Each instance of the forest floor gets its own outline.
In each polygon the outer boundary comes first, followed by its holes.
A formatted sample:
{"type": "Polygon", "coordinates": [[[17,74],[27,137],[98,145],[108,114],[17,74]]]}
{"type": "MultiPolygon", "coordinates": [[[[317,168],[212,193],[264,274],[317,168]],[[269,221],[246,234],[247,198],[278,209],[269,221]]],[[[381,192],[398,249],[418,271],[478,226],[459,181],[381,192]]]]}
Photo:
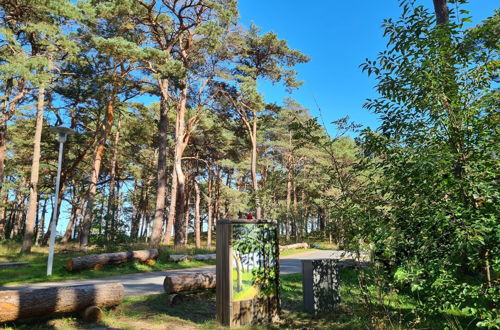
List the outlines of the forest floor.
{"type": "MultiPolygon", "coordinates": [[[[316,317],[303,311],[302,294],[302,274],[283,275],[282,280],[282,322],[269,326],[248,326],[241,329],[281,329],[285,328],[316,329],[430,329],[443,328],[443,322],[451,328],[466,328],[469,320],[450,314],[442,314],[424,322],[412,312],[417,304],[416,300],[402,293],[387,294],[380,297],[373,285],[368,284],[368,295],[362,295],[359,285],[358,272],[354,270],[344,269],[340,271],[341,305],[333,311],[316,317]],[[369,304],[365,303],[368,298],[369,304]]],[[[106,311],[103,321],[98,324],[85,324],[76,316],[62,316],[20,321],[3,325],[8,329],[143,329],[153,330],[160,329],[224,329],[215,320],[215,293],[202,300],[171,306],[167,305],[167,294],[161,294],[126,298],[120,306],[106,311]]]]}

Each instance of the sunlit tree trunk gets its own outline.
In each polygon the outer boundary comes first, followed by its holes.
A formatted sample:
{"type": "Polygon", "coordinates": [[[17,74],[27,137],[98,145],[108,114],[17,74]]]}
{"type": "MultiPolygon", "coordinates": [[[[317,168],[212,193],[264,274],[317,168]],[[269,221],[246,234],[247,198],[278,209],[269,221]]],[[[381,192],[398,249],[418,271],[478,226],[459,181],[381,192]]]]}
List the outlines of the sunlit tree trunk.
{"type": "Polygon", "coordinates": [[[43,126],[43,121],[44,117],[43,113],[45,100],[45,86],[42,84],[39,88],[38,94],[36,122],[32,160],[30,184],[30,191],[27,215],[26,218],[25,230],[21,252],[24,253],[30,253],[33,242],[34,228],[37,208],[38,196],[38,186],[40,162],[41,144],[41,138],[43,126]]]}
{"type": "Polygon", "coordinates": [[[170,203],[168,216],[167,223],[167,227],[165,233],[165,242],[168,246],[169,245],[171,240],[172,235],[172,231],[175,219],[176,212],[177,192],[177,177],[175,169],[175,167],[173,167],[171,175],[171,182],[172,180],[170,195],[170,203]]]}
{"type": "Polygon", "coordinates": [[[207,186],[207,199],[206,197],[207,205],[207,247],[210,248],[211,246],[212,235],[213,217],[213,203],[212,199],[213,191],[213,179],[210,174],[210,168],[209,170],[207,186]]]}
{"type": "Polygon", "coordinates": [[[113,145],[113,153],[111,163],[110,179],[109,190],[105,220],[105,229],[106,241],[112,241],[115,235],[114,231],[115,229],[113,225],[116,206],[116,202],[115,189],[117,167],[118,149],[119,141],[120,137],[121,121],[119,118],[117,125],[117,128],[115,133],[115,137],[113,145]]]}
{"type": "Polygon", "coordinates": [[[185,127],[185,117],[187,97],[188,88],[186,82],[184,82],[185,86],[181,91],[177,112],[176,121],[176,135],[174,157],[174,166],[177,179],[177,194],[174,227],[175,231],[174,236],[174,245],[179,246],[184,245],[186,241],[185,232],[185,223],[184,219],[185,211],[185,203],[186,193],[185,189],[186,179],[182,167],[182,157],[188,142],[188,136],[186,136],[185,127]]]}
{"type": "Polygon", "coordinates": [[[106,142],[110,133],[113,122],[114,114],[115,95],[111,95],[106,107],[106,112],[103,125],[99,125],[97,133],[100,137],[95,149],[89,183],[89,188],[86,199],[86,209],[82,224],[82,231],[80,237],[80,248],[86,250],[89,244],[89,241],[92,223],[94,203],[97,191],[97,184],[100,172],[103,153],[106,145],[106,142]]]}
{"type": "Polygon", "coordinates": [[[149,243],[150,247],[155,248],[159,246],[162,237],[165,209],[165,202],[167,190],[167,177],[166,179],[167,171],[168,141],[167,137],[168,133],[168,101],[165,96],[162,96],[160,106],[160,119],[158,127],[159,139],[159,146],[157,168],[157,184],[155,209],[151,239],[149,243]]]}
{"type": "Polygon", "coordinates": [[[7,217],[8,197],[8,193],[7,191],[3,192],[0,188],[0,194],[2,194],[2,201],[0,205],[0,240],[5,238],[5,229],[7,221],[7,217]]]}
{"type": "Polygon", "coordinates": [[[201,245],[201,241],[200,230],[201,232],[200,207],[201,196],[200,189],[198,184],[195,179],[194,181],[195,197],[195,219],[194,223],[195,241],[195,247],[200,249],[201,245]]]}

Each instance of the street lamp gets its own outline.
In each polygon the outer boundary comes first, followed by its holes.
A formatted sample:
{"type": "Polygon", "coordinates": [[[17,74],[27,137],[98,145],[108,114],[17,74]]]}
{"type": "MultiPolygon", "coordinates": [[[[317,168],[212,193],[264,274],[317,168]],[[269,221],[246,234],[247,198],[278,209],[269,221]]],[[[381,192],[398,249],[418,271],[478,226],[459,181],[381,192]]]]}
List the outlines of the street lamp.
{"type": "Polygon", "coordinates": [[[47,269],[47,277],[52,275],[53,262],[56,233],[56,226],[58,210],[58,203],[60,184],[60,180],[62,163],[63,155],[64,143],[66,142],[67,136],[75,132],[70,128],[58,126],[49,128],[49,130],[53,132],[58,134],[58,138],[60,146],[59,149],[58,168],[56,180],[55,200],[53,214],[51,224],[51,230],[49,246],[49,251],[47,269]]]}

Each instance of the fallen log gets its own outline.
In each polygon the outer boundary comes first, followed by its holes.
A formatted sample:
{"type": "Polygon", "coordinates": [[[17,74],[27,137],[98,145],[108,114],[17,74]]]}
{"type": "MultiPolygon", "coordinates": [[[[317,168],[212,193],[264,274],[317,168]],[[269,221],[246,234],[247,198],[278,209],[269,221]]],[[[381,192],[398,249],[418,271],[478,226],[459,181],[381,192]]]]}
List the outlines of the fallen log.
{"type": "Polygon", "coordinates": [[[297,249],[308,249],[309,247],[308,243],[297,243],[295,244],[286,245],[282,246],[280,244],[279,249],[281,251],[297,249]]]}
{"type": "Polygon", "coordinates": [[[94,323],[100,322],[103,318],[104,317],[104,313],[101,308],[100,308],[96,306],[89,306],[81,312],[81,316],[82,318],[85,322],[94,323]]]}
{"type": "Polygon", "coordinates": [[[190,259],[190,256],[186,255],[178,254],[180,255],[171,254],[173,255],[169,255],[168,260],[173,262],[177,262],[186,261],[190,259]]]}
{"type": "Polygon", "coordinates": [[[183,275],[174,275],[166,276],[163,285],[166,293],[175,293],[188,291],[203,290],[208,289],[215,288],[216,284],[216,277],[214,272],[205,272],[203,273],[199,273],[183,275]]]}
{"type": "Polygon", "coordinates": [[[0,269],[5,268],[21,267],[25,267],[29,265],[29,263],[27,262],[0,262],[0,269]]]}
{"type": "MultiPolygon", "coordinates": [[[[35,317],[65,313],[69,313],[82,311],[91,306],[104,307],[109,307],[119,305],[122,301],[124,297],[124,288],[122,284],[118,283],[101,284],[63,287],[55,287],[39,289],[0,290],[0,322],[14,321],[18,319],[35,317]]],[[[92,309],[94,314],[100,314],[94,309],[92,309]]],[[[86,312],[89,314],[91,310],[86,312]]]]}
{"type": "Polygon", "coordinates": [[[207,291],[202,291],[190,293],[176,293],[167,295],[167,302],[169,306],[173,306],[178,305],[184,303],[189,303],[207,299],[212,296],[214,294],[213,290],[205,290],[207,291]]]}
{"type": "Polygon", "coordinates": [[[107,264],[117,264],[134,261],[146,262],[157,259],[159,254],[157,249],[153,249],[147,250],[130,251],[113,253],[95,254],[72,258],[67,261],[66,268],[69,271],[96,268],[100,268],[107,264]]]}

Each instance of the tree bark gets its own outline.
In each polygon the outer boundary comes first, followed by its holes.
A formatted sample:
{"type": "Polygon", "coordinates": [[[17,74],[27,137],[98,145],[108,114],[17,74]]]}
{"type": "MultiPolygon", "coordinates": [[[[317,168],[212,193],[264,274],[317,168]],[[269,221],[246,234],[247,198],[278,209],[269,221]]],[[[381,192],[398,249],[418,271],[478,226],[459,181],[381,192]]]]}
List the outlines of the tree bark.
{"type": "Polygon", "coordinates": [[[254,114],[254,118],[252,122],[252,127],[251,142],[252,146],[251,157],[251,165],[252,185],[255,196],[256,212],[256,218],[261,220],[262,214],[262,210],[260,204],[260,200],[258,195],[259,185],[258,187],[257,168],[257,121],[256,114],[254,114]]]}
{"type": "Polygon", "coordinates": [[[182,88],[177,109],[176,122],[176,134],[174,158],[174,166],[177,179],[177,191],[174,230],[174,246],[181,246],[186,243],[185,226],[184,215],[185,217],[185,200],[186,196],[185,191],[185,175],[182,168],[182,157],[188,142],[189,137],[186,133],[185,122],[185,117],[188,86],[186,81],[183,81],[184,87],[182,88]]]}
{"type": "Polygon", "coordinates": [[[210,248],[211,246],[212,235],[213,217],[213,205],[212,201],[213,189],[213,179],[210,174],[210,169],[209,172],[207,186],[207,213],[208,211],[207,218],[207,247],[210,248]]]}
{"type": "Polygon", "coordinates": [[[170,199],[169,214],[168,212],[167,226],[165,236],[165,242],[168,246],[170,243],[171,238],[172,234],[172,231],[175,219],[176,212],[177,190],[177,177],[175,169],[175,167],[173,167],[171,177],[172,184],[171,185],[170,199]]]}
{"type": "Polygon", "coordinates": [[[39,88],[38,94],[37,107],[36,127],[35,128],[34,145],[31,170],[30,187],[30,192],[26,222],[21,253],[30,253],[33,242],[34,229],[38,198],[38,186],[40,162],[41,144],[41,138],[43,126],[43,114],[45,99],[45,87],[43,83],[39,88]]]}
{"type": "Polygon", "coordinates": [[[186,189],[185,196],[185,204],[184,208],[185,212],[184,217],[184,222],[185,238],[184,245],[187,245],[189,241],[188,231],[189,229],[190,212],[191,198],[191,187],[190,183],[191,181],[188,176],[187,180],[187,183],[185,187],[186,189]]]}
{"type": "Polygon", "coordinates": [[[110,307],[118,305],[123,301],[124,295],[124,288],[122,284],[118,283],[108,283],[104,284],[100,284],[77,286],[55,287],[40,289],[6,290],[0,291],[0,322],[14,321],[18,319],[37,317],[56,314],[74,312],[82,310],[90,306],[110,307]]]}
{"type": "Polygon", "coordinates": [[[286,210],[286,220],[285,231],[286,241],[290,241],[290,228],[291,216],[290,212],[291,204],[292,184],[292,175],[290,167],[289,167],[287,175],[287,189],[286,210]]]}
{"type": "Polygon", "coordinates": [[[7,217],[8,197],[8,192],[3,192],[0,188],[0,194],[2,194],[2,201],[0,207],[0,240],[4,239],[5,237],[5,232],[7,221],[7,217]]]}
{"type": "Polygon", "coordinates": [[[293,224],[294,222],[293,228],[294,228],[293,232],[295,236],[296,241],[300,240],[299,239],[299,231],[297,218],[298,216],[298,211],[297,194],[296,185],[295,181],[292,182],[293,202],[293,217],[294,219],[293,224]]]}
{"type": "Polygon", "coordinates": [[[113,253],[95,254],[72,258],[67,261],[66,268],[69,271],[88,269],[95,267],[97,265],[118,264],[132,261],[136,261],[145,262],[151,259],[157,259],[159,254],[157,249],[153,249],[149,250],[142,250],[122,252],[113,253]]]}
{"type": "Polygon", "coordinates": [[[438,25],[439,24],[446,24],[449,20],[449,9],[447,5],[447,0],[433,0],[434,7],[438,25]]]}
{"type": "Polygon", "coordinates": [[[166,293],[174,293],[187,291],[202,290],[208,289],[215,288],[216,284],[216,278],[215,273],[211,272],[206,272],[204,273],[199,273],[187,275],[174,275],[166,276],[164,282],[163,286],[166,293]]]}
{"type": "Polygon", "coordinates": [[[200,217],[200,206],[201,196],[200,189],[198,184],[195,179],[194,181],[195,197],[195,219],[194,223],[195,239],[195,247],[200,249],[201,245],[201,238],[200,233],[201,229],[200,226],[201,222],[200,217]]]}
{"type": "Polygon", "coordinates": [[[82,231],[80,237],[80,249],[86,250],[89,244],[89,239],[92,223],[94,202],[97,190],[97,182],[99,177],[101,165],[102,157],[111,128],[113,123],[114,113],[115,95],[111,95],[106,107],[106,112],[103,124],[102,126],[100,125],[97,133],[100,137],[95,149],[93,162],[91,171],[89,187],[86,200],[86,208],[84,218],[82,222],[82,231]]]}
{"type": "MultiPolygon", "coordinates": [[[[51,233],[52,223],[54,221],[54,217],[51,213],[49,224],[45,233],[42,240],[42,246],[47,246],[51,233]]],[[[56,217],[56,227],[57,225],[61,208],[62,198],[63,200],[63,194],[60,193],[57,201],[54,202],[59,203],[57,207],[58,213],[56,217]]],[[[60,192],[65,190],[66,186],[66,182],[62,182],[60,192]]],[[[52,214],[54,211],[54,206],[52,202],[52,214]]]]}
{"type": "Polygon", "coordinates": [[[113,153],[111,163],[110,179],[109,190],[109,194],[107,203],[107,207],[105,219],[105,234],[107,242],[113,241],[114,237],[114,218],[116,206],[115,186],[116,180],[117,165],[118,151],[118,146],[120,137],[121,121],[119,118],[117,125],[117,128],[115,133],[115,137],[113,145],[113,153]]]}
{"type": "Polygon", "coordinates": [[[155,248],[159,246],[162,237],[162,230],[164,222],[165,206],[165,201],[167,190],[166,184],[167,179],[166,177],[167,169],[168,141],[167,137],[168,133],[168,100],[162,96],[160,106],[160,119],[158,127],[159,139],[159,146],[157,168],[157,180],[156,201],[152,232],[149,244],[150,248],[155,248]]]}
{"type": "Polygon", "coordinates": [[[68,242],[71,238],[73,233],[73,229],[76,223],[78,218],[80,217],[83,206],[81,201],[77,199],[74,202],[74,212],[72,212],[72,215],[69,221],[64,235],[61,241],[62,245],[68,242]]]}

